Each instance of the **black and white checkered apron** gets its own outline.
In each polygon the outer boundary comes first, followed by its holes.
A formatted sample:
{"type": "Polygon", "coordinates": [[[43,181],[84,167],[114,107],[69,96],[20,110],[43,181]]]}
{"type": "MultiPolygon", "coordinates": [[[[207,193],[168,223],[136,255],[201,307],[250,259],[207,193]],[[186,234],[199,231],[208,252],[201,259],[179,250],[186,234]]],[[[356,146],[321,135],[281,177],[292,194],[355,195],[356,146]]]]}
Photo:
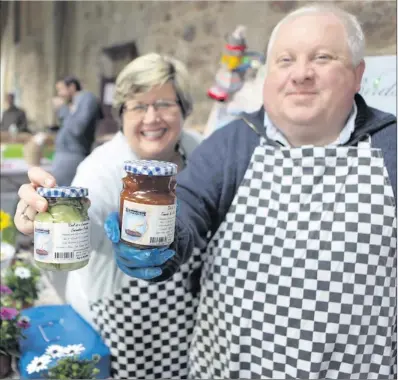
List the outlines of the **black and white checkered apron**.
{"type": "Polygon", "coordinates": [[[200,253],[196,250],[188,263],[183,265],[173,278],[164,283],[149,283],[143,280],[131,279],[128,287],[123,288],[111,297],[103,299],[91,305],[95,323],[105,343],[111,349],[111,374],[114,379],[183,379],[188,377],[188,354],[195,322],[199,296],[191,291],[191,276],[193,271],[200,267],[200,253]]]}
{"type": "Polygon", "coordinates": [[[380,149],[371,149],[369,141],[361,143],[358,147],[337,147],[333,148],[313,147],[292,148],[274,147],[262,137],[261,143],[254,151],[247,171],[225,219],[209,245],[202,271],[200,301],[190,356],[190,379],[265,379],[383,379],[396,378],[396,211],[393,193],[380,149]]]}

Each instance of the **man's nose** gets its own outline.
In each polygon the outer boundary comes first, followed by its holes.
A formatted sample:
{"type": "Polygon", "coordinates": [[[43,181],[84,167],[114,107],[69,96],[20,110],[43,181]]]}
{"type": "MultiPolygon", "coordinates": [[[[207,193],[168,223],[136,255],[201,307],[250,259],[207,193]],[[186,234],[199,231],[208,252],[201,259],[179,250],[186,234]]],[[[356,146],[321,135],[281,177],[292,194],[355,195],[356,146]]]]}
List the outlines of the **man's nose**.
{"type": "Polygon", "coordinates": [[[295,84],[301,84],[311,80],[314,78],[314,71],[313,69],[308,62],[295,62],[297,63],[293,66],[292,71],[291,77],[295,84]]]}
{"type": "Polygon", "coordinates": [[[152,105],[148,105],[148,107],[145,113],[143,121],[148,124],[155,122],[158,118],[157,112],[154,106],[152,105]]]}

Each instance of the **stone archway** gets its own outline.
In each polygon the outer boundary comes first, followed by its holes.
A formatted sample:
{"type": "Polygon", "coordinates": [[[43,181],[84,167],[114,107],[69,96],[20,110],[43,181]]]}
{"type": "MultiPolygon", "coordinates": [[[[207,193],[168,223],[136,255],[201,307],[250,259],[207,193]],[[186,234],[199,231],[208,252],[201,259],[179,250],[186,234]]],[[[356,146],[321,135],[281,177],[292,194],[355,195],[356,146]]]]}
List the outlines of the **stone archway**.
{"type": "Polygon", "coordinates": [[[103,48],[101,52],[100,63],[100,99],[104,116],[104,119],[98,124],[97,131],[97,136],[99,137],[103,135],[117,132],[119,127],[113,117],[111,103],[113,95],[113,89],[116,78],[120,71],[132,60],[138,56],[138,50],[134,41],[130,41],[130,42],[108,46],[103,48]]]}

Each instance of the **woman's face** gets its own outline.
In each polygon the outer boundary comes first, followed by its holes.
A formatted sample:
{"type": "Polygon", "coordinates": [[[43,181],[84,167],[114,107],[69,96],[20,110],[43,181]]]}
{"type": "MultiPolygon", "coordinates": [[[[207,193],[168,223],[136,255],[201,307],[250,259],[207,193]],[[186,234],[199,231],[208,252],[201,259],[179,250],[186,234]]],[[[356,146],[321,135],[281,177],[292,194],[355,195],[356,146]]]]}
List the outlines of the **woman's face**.
{"type": "Polygon", "coordinates": [[[156,86],[146,93],[136,94],[126,101],[122,117],[124,134],[129,144],[139,158],[146,159],[169,160],[174,153],[175,146],[180,136],[183,123],[183,119],[180,107],[177,101],[177,96],[172,84],[168,82],[161,86],[156,86]]]}

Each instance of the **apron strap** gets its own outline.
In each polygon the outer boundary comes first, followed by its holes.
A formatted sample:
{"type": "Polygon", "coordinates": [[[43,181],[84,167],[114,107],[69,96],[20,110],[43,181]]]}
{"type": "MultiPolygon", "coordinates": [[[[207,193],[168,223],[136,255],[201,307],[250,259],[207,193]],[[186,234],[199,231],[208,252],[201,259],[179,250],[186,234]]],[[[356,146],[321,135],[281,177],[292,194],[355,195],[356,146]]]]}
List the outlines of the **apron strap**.
{"type": "MultiPolygon", "coordinates": [[[[282,146],[281,145],[274,141],[267,138],[266,134],[259,131],[257,127],[243,116],[241,118],[260,138],[260,143],[261,145],[265,145],[265,144],[280,148],[282,146]]],[[[361,149],[371,149],[371,136],[367,133],[362,139],[362,140],[358,142],[357,147],[361,149]]]]}
{"type": "Polygon", "coordinates": [[[282,147],[278,143],[272,140],[268,139],[265,133],[266,132],[260,132],[257,127],[243,116],[241,118],[250,128],[254,130],[254,131],[260,138],[260,145],[270,145],[276,147],[282,147]]]}
{"type": "Polygon", "coordinates": [[[262,136],[264,136],[264,134],[259,131],[258,130],[256,126],[251,122],[247,120],[243,115],[241,118],[249,127],[255,131],[255,133],[261,137],[262,136]]]}
{"type": "Polygon", "coordinates": [[[367,134],[358,142],[357,147],[361,149],[371,149],[371,136],[368,134],[367,134]]]}

